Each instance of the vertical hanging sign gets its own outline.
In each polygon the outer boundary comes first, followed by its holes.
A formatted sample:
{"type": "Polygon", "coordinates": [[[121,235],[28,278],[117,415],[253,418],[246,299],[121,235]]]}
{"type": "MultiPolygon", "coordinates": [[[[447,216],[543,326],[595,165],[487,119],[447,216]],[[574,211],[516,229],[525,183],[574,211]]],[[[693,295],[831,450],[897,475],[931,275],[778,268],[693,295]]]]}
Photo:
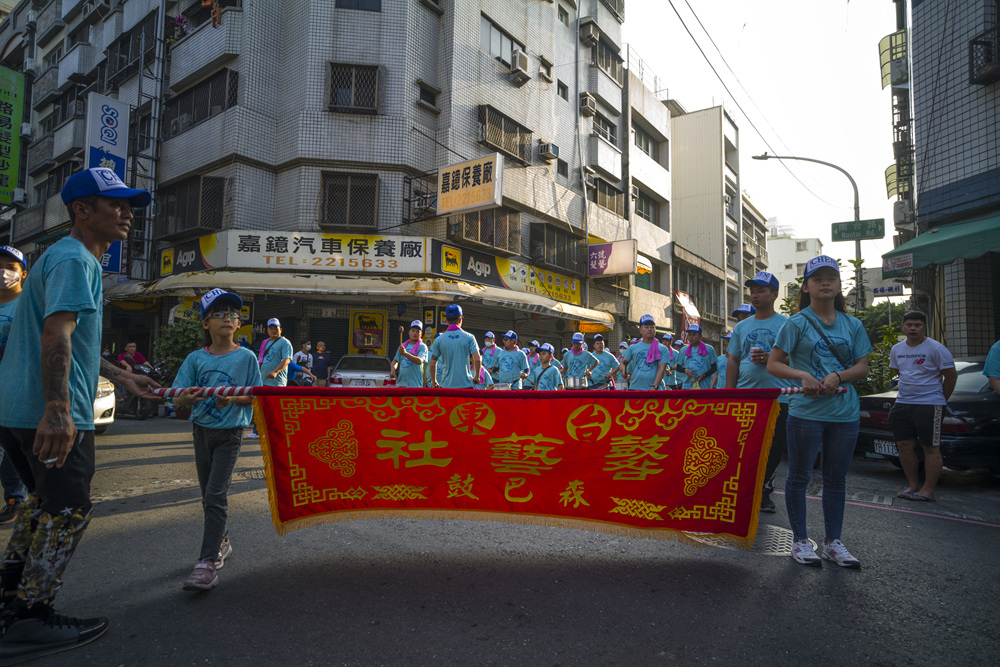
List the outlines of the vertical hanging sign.
{"type": "Polygon", "coordinates": [[[24,75],[5,67],[0,67],[0,204],[10,204],[15,202],[14,191],[18,186],[18,179],[21,143],[20,132],[23,115],[23,106],[25,90],[25,82],[24,75]]]}
{"type": "MultiPolygon", "coordinates": [[[[126,175],[126,165],[128,154],[130,108],[128,104],[112,98],[91,92],[88,96],[87,107],[86,136],[87,168],[103,167],[113,170],[124,182],[126,175]]],[[[116,240],[100,259],[103,269],[109,272],[120,273],[122,269],[122,243],[116,240]]]]}

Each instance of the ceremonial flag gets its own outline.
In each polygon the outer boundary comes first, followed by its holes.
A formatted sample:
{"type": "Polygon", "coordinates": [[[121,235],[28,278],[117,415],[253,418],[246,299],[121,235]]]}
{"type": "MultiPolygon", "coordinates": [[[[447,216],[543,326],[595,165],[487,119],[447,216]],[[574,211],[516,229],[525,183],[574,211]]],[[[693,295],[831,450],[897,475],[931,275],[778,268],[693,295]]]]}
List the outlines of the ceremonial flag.
{"type": "Polygon", "coordinates": [[[763,477],[778,409],[778,389],[629,392],[601,391],[520,392],[459,390],[254,387],[254,410],[265,466],[272,518],[279,533],[324,522],[394,517],[487,520],[580,528],[635,537],[678,540],[692,544],[750,548],[755,538],[763,477]]]}

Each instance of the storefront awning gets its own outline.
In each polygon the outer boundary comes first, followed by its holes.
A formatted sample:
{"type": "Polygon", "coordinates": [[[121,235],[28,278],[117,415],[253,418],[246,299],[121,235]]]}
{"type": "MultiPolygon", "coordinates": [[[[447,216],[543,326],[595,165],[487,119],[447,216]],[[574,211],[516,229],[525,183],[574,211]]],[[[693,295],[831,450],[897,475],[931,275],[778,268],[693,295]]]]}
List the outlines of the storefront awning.
{"type": "Polygon", "coordinates": [[[1000,212],[993,212],[967,221],[934,228],[921,234],[908,242],[883,255],[883,278],[897,277],[909,269],[921,269],[931,265],[941,265],[948,264],[958,259],[974,259],[991,252],[1000,252],[1000,212]]]}
{"type": "Polygon", "coordinates": [[[610,314],[558,301],[538,295],[436,278],[397,279],[393,278],[357,278],[319,274],[268,273],[218,270],[183,273],[147,283],[131,281],[109,287],[103,296],[110,301],[163,296],[199,296],[209,288],[218,287],[241,294],[340,296],[375,297],[415,297],[444,302],[467,300],[567,319],[613,325],[615,320],[610,314]]]}

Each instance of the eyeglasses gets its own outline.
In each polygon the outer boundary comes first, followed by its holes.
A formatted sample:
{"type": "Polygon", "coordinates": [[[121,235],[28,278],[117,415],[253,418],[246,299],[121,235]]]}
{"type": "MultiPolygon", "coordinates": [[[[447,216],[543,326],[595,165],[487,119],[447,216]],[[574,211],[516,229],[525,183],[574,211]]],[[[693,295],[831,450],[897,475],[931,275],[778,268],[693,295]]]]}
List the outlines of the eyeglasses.
{"type": "Polygon", "coordinates": [[[218,312],[211,313],[211,318],[216,319],[226,319],[239,320],[241,316],[240,313],[230,312],[228,313],[218,312]]]}

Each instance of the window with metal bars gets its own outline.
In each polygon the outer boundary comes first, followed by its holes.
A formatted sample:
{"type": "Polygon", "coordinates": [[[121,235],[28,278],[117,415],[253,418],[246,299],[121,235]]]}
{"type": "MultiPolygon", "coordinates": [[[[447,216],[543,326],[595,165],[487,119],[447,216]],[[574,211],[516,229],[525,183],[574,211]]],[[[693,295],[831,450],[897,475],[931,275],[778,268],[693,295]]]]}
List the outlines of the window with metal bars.
{"type": "Polygon", "coordinates": [[[204,231],[217,231],[222,229],[222,222],[225,200],[225,179],[221,177],[195,176],[157,190],[158,214],[156,229],[156,237],[160,239],[178,237],[204,231]]]}
{"type": "Polygon", "coordinates": [[[83,96],[84,87],[81,85],[73,85],[59,96],[53,104],[53,111],[51,115],[51,127],[54,129],[59,127],[62,123],[71,118],[84,116],[86,107],[85,100],[83,96]]]}
{"type": "Polygon", "coordinates": [[[371,229],[377,227],[379,180],[378,174],[364,174],[336,172],[322,173],[320,212],[320,225],[338,227],[362,227],[371,229]]]}
{"type": "Polygon", "coordinates": [[[344,113],[374,115],[378,113],[379,95],[379,67],[347,64],[330,63],[330,93],[329,110],[338,113],[344,113]]]}
{"type": "Polygon", "coordinates": [[[208,79],[175,97],[165,104],[163,116],[163,136],[165,140],[181,134],[197,124],[217,115],[236,105],[238,97],[239,73],[233,70],[224,69],[208,79]]]}
{"type": "Polygon", "coordinates": [[[624,218],[624,194],[609,183],[599,178],[595,178],[595,187],[590,188],[590,199],[598,205],[624,218]]]}
{"type": "Polygon", "coordinates": [[[621,86],[624,85],[624,67],[622,58],[619,56],[616,49],[604,41],[599,41],[597,45],[593,48],[592,58],[594,63],[621,86]]]}
{"type": "Polygon", "coordinates": [[[607,141],[611,144],[617,146],[617,126],[601,114],[596,114],[594,117],[593,132],[607,141]]]}
{"type": "Polygon", "coordinates": [[[521,213],[505,207],[499,207],[464,214],[449,216],[449,236],[452,240],[472,243],[489,247],[507,254],[521,254],[521,213]]]}
{"type": "Polygon", "coordinates": [[[342,9],[351,9],[376,12],[381,12],[381,0],[336,0],[335,7],[342,9]]]}
{"type": "Polygon", "coordinates": [[[554,268],[581,275],[586,269],[584,239],[578,238],[568,231],[543,223],[532,223],[531,228],[531,237],[530,244],[532,261],[554,268]]]}
{"type": "Polygon", "coordinates": [[[480,105],[479,110],[479,122],[480,142],[526,164],[530,164],[532,157],[532,132],[489,105],[480,105]]]}
{"type": "Polygon", "coordinates": [[[138,72],[141,62],[147,64],[151,63],[155,50],[156,42],[157,12],[153,11],[145,19],[110,45],[107,49],[107,68],[105,76],[105,90],[115,87],[138,72]]]}

